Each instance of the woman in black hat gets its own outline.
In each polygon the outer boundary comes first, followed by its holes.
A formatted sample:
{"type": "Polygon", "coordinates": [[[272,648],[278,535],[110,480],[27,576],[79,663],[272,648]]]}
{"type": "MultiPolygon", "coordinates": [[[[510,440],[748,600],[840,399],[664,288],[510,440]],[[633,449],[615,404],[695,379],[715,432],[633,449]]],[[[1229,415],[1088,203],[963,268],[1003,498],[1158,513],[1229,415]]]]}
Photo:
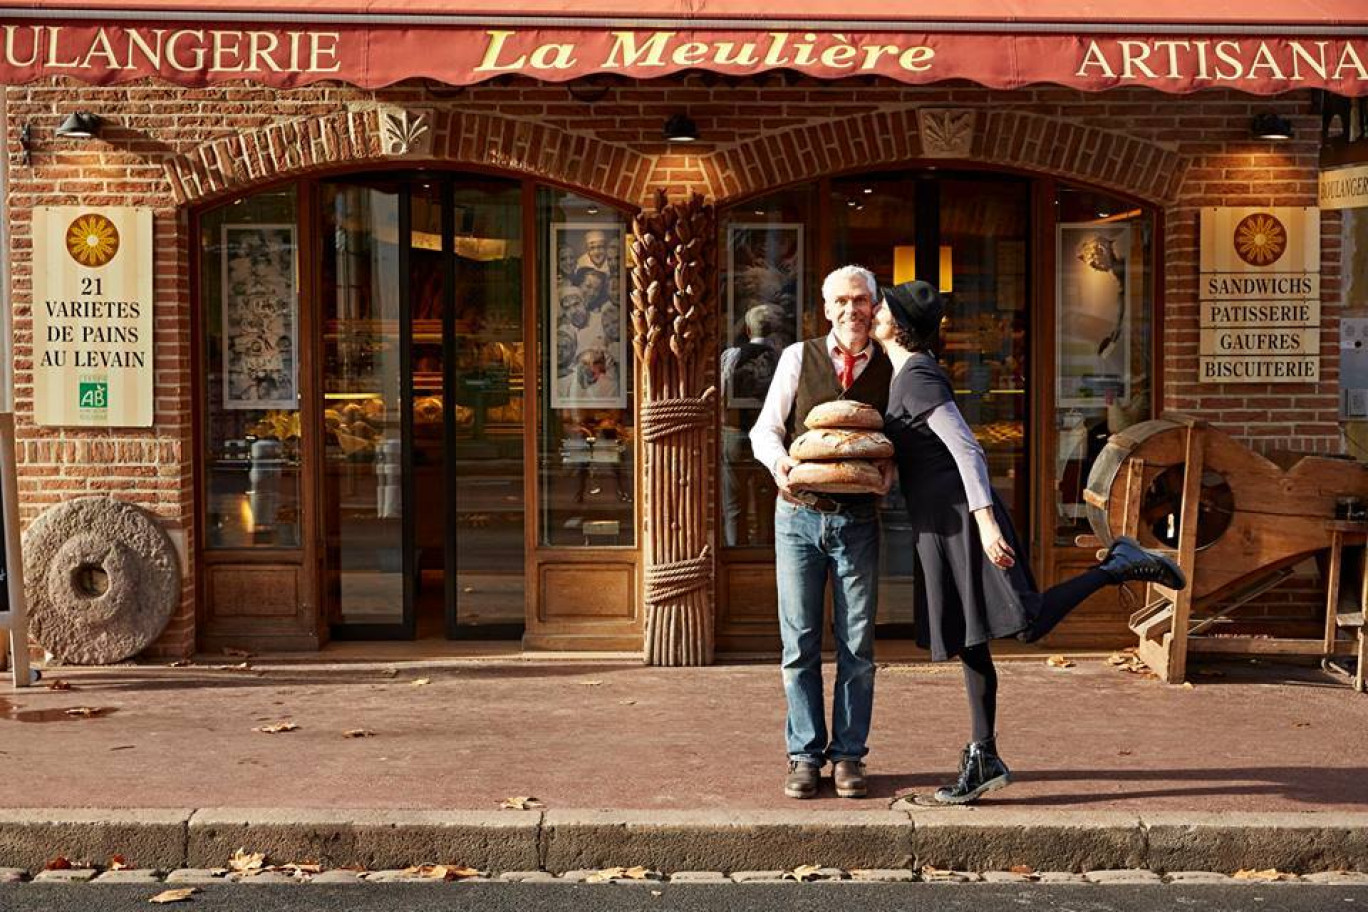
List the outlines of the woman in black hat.
{"type": "Polygon", "coordinates": [[[963,804],[1010,783],[1010,772],[997,753],[995,741],[996,675],[988,641],[1012,635],[1030,643],[1045,635],[1082,601],[1103,587],[1131,580],[1155,581],[1179,590],[1186,584],[1181,569],[1169,557],[1144,549],[1128,536],[1117,539],[1099,565],[1042,593],[1036,587],[1006,508],[990,484],[984,454],[954,402],[951,384],[936,359],[944,301],[930,283],[915,281],[885,289],[875,316],[874,335],[887,351],[894,369],[884,433],[894,442],[901,489],[906,500],[915,544],[918,582],[914,607],[917,641],[937,662],[958,656],[962,662],[971,710],[972,739],[962,753],[958,782],[934,793],[941,803],[963,804]]]}

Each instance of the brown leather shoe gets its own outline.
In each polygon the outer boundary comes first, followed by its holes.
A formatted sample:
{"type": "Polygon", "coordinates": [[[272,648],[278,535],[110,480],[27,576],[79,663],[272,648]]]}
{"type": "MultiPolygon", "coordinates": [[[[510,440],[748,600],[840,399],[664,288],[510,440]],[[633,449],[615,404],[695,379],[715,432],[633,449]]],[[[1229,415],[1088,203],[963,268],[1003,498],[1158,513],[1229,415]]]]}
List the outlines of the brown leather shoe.
{"type": "Polygon", "coordinates": [[[834,764],[833,778],[837,795],[843,798],[864,798],[867,793],[867,786],[865,774],[865,764],[855,760],[841,760],[834,764]]]}
{"type": "Polygon", "coordinates": [[[805,799],[814,797],[817,793],[820,773],[820,766],[809,761],[789,761],[789,772],[785,782],[784,792],[787,797],[798,799],[805,799]]]}

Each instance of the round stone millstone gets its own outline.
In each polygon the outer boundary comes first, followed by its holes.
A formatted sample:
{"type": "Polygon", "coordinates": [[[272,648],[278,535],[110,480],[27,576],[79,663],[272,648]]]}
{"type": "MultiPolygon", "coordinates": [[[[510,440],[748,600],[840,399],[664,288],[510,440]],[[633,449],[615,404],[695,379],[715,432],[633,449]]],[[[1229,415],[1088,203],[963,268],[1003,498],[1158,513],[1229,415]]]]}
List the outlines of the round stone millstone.
{"type": "Polygon", "coordinates": [[[46,510],[36,518],[23,535],[24,574],[31,633],[45,649],[64,662],[75,664],[104,664],[121,661],[139,653],[159,636],[179,603],[181,583],[179,559],[170,538],[151,515],[134,505],[103,496],[77,498],[46,510]]]}

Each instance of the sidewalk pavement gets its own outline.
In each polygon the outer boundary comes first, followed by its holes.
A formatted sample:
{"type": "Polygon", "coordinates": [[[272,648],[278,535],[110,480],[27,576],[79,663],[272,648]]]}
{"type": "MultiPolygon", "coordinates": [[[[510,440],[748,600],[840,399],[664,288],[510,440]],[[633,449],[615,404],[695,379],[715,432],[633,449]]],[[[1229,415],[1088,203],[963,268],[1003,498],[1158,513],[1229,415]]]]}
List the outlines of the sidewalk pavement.
{"type": "Polygon", "coordinates": [[[868,800],[838,800],[827,781],[819,798],[802,803],[783,798],[783,697],[774,664],[730,664],[701,669],[647,669],[629,660],[457,659],[343,665],[203,657],[192,667],[129,666],[47,670],[44,684],[63,680],[71,690],[29,689],[0,697],[0,773],[11,786],[0,794],[0,865],[34,868],[58,854],[98,862],[117,852],[135,867],[214,867],[239,847],[269,852],[273,860],[390,867],[437,860],[499,871],[645,865],[664,870],[772,870],[810,863],[849,868],[949,867],[1001,871],[1017,864],[1063,871],[1145,867],[1162,871],[1277,867],[1289,871],[1368,870],[1368,701],[1321,671],[1245,660],[1195,668],[1191,688],[1169,687],[1091,658],[1059,670],[1036,658],[1001,664],[999,744],[1018,781],[974,808],[924,808],[915,801],[950,779],[967,729],[967,710],[957,665],[884,665],[878,675],[868,800]],[[538,798],[538,809],[500,810],[505,798],[538,798]],[[255,731],[284,721],[299,727],[271,734],[255,731]]]}

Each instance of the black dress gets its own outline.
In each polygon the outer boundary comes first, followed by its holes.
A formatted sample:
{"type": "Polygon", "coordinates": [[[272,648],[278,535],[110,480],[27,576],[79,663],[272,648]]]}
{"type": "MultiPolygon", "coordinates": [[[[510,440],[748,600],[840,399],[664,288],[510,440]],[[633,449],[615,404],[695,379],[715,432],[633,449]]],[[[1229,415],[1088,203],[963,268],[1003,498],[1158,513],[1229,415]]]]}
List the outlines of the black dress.
{"type": "Polygon", "coordinates": [[[1003,535],[1017,556],[1014,566],[1005,570],[992,563],[984,552],[957,464],[948,447],[926,423],[929,412],[954,398],[949,379],[931,355],[914,353],[892,379],[885,431],[895,447],[900,486],[906,500],[915,548],[917,580],[914,609],[917,645],[930,650],[933,660],[940,661],[956,656],[963,649],[1024,630],[1041,602],[1024,551],[1017,538],[1008,513],[995,490],[992,495],[995,515],[1003,535]]]}

